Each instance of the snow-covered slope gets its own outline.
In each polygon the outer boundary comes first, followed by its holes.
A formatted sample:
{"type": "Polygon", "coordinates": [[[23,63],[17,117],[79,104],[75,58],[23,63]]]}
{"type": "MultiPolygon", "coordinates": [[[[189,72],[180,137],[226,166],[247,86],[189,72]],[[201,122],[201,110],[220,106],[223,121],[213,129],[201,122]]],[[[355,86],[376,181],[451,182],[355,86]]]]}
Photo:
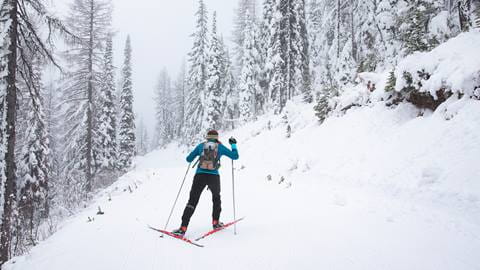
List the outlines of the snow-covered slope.
{"type": "MultiPolygon", "coordinates": [[[[238,226],[238,236],[229,229],[204,240],[205,248],[198,248],[170,238],[160,238],[157,233],[146,228],[147,223],[162,228],[185,171],[184,152],[174,146],[151,153],[137,160],[137,167],[99,197],[93,205],[65,223],[59,232],[33,249],[30,254],[12,260],[4,267],[11,270],[160,269],[430,269],[480,269],[480,171],[478,165],[480,154],[480,102],[466,99],[451,104],[440,112],[417,117],[418,111],[409,105],[401,105],[392,110],[379,105],[352,109],[343,117],[329,119],[319,127],[309,106],[292,104],[287,107],[287,120],[268,115],[221,138],[226,141],[233,133],[239,140],[240,159],[236,164],[236,184],[237,216],[247,216],[238,226]],[[291,138],[286,138],[286,120],[292,129],[291,138]],[[98,206],[102,207],[104,215],[95,215],[98,206]],[[450,121],[445,120],[445,111],[451,112],[450,121]],[[94,222],[87,222],[88,217],[95,217],[94,222]]],[[[209,229],[211,205],[209,191],[205,191],[187,233],[187,237],[194,238],[209,229]]],[[[229,160],[223,160],[222,181],[223,221],[232,219],[231,164],[229,160]]],[[[169,229],[178,227],[192,177],[190,172],[169,229]]]]}

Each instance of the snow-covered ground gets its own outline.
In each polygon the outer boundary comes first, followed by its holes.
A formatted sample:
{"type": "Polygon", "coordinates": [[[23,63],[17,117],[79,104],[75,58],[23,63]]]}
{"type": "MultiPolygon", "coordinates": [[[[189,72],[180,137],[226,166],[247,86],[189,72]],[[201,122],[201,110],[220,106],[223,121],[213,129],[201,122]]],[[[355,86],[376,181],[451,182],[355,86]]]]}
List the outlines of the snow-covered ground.
{"type": "MultiPolygon", "coordinates": [[[[269,115],[232,133],[221,136],[224,141],[233,133],[239,140],[240,161],[235,162],[237,215],[246,217],[238,226],[238,235],[233,235],[233,229],[228,229],[203,240],[204,248],[199,248],[171,238],[160,238],[159,234],[147,228],[147,224],[163,227],[186,169],[185,152],[173,146],[138,158],[136,168],[99,196],[91,206],[65,223],[60,231],[33,249],[28,255],[11,260],[3,268],[12,270],[161,269],[420,269],[480,269],[480,101],[462,100],[451,103],[434,113],[417,116],[418,111],[409,105],[401,105],[394,109],[388,109],[381,105],[352,109],[343,117],[329,119],[319,127],[310,106],[292,104],[288,106],[288,122],[292,128],[292,137],[286,138],[286,120],[269,115]],[[96,215],[98,205],[105,215],[96,215]],[[94,222],[87,222],[88,217],[94,217],[94,222]]],[[[193,238],[210,229],[211,195],[205,190],[186,236],[193,238]]],[[[232,220],[231,161],[224,158],[222,170],[223,221],[232,220]]],[[[192,177],[190,171],[169,229],[177,228],[187,199],[192,177]]]]}

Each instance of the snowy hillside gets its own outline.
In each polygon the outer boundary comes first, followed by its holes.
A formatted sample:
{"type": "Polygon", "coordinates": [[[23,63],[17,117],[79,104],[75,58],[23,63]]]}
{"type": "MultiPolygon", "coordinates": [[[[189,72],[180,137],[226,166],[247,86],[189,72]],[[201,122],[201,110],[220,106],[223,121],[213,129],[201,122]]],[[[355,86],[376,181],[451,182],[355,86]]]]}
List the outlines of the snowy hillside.
{"type": "MultiPolygon", "coordinates": [[[[240,161],[235,162],[237,215],[246,217],[238,226],[238,236],[230,228],[202,241],[206,248],[198,248],[171,238],[160,238],[158,233],[147,229],[147,224],[163,227],[186,168],[185,153],[171,144],[166,150],[158,150],[138,159],[136,168],[99,196],[92,205],[63,224],[59,232],[37,246],[27,255],[13,259],[4,266],[8,270],[145,269],[433,269],[480,269],[480,171],[477,166],[480,153],[480,101],[466,99],[448,105],[455,113],[448,122],[443,111],[418,117],[418,111],[412,106],[403,104],[391,110],[382,105],[350,109],[344,117],[330,118],[319,127],[310,106],[291,103],[287,106],[287,119],[268,115],[229,134],[220,134],[224,141],[232,134],[239,140],[240,161]],[[287,139],[287,120],[293,131],[287,139]],[[98,205],[105,215],[96,215],[98,205]],[[87,222],[90,216],[95,221],[87,222]]],[[[211,195],[205,190],[186,236],[193,239],[210,228],[211,195]]],[[[223,160],[222,181],[223,221],[232,220],[230,160],[223,160]]],[[[181,212],[186,202],[192,177],[190,172],[169,229],[174,229],[179,225],[181,212]]]]}

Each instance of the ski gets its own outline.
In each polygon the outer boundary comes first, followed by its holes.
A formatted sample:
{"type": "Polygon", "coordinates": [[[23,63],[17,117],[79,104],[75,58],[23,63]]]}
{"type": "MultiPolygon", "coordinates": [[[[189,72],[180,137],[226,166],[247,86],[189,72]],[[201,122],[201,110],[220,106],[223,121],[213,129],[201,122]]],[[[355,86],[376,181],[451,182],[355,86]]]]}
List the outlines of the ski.
{"type": "Polygon", "coordinates": [[[229,223],[223,224],[225,225],[219,228],[215,229],[214,229],[210,231],[195,239],[195,241],[198,241],[207,237],[211,235],[228,227],[235,224],[244,219],[244,217],[241,218],[236,220],[229,223]]]}
{"type": "Polygon", "coordinates": [[[159,229],[149,226],[148,227],[153,230],[161,233],[172,237],[183,241],[187,243],[191,244],[198,247],[204,247],[204,246],[194,242],[187,238],[180,236],[178,236],[170,232],[163,230],[159,229]]]}

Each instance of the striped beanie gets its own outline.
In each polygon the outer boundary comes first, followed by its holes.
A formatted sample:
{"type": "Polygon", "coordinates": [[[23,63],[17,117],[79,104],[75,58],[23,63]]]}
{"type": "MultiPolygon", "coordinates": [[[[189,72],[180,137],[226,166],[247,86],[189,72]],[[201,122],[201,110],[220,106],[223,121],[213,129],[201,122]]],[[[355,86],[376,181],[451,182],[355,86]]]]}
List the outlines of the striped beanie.
{"type": "Polygon", "coordinates": [[[207,140],[211,139],[218,140],[219,136],[218,132],[215,130],[211,130],[209,131],[208,132],[206,138],[207,140]]]}

